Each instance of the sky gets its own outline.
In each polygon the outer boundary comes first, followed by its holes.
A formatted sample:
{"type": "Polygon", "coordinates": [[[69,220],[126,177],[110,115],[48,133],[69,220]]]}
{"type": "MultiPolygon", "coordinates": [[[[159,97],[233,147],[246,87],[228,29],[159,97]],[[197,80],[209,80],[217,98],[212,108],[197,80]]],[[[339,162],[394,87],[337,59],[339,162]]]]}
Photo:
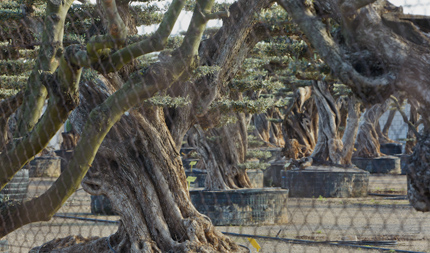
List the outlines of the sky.
{"type": "MultiPolygon", "coordinates": [[[[403,6],[404,14],[426,15],[430,15],[430,0],[388,0],[392,3],[397,6],[403,6]]],[[[182,31],[186,30],[191,20],[192,12],[185,12],[183,11],[178,18],[178,20],[173,29],[172,32],[173,35],[177,34],[182,31]]],[[[151,26],[144,26],[138,27],[138,34],[154,32],[159,25],[153,25],[151,26]]],[[[208,27],[215,27],[213,26],[219,27],[222,25],[222,21],[218,20],[212,20],[208,22],[208,27]]],[[[231,0],[228,1],[231,2],[231,0]]]]}
{"type": "Polygon", "coordinates": [[[428,0],[388,0],[395,5],[399,6],[403,6],[403,10],[405,14],[426,15],[430,15],[430,1],[428,0]]]}

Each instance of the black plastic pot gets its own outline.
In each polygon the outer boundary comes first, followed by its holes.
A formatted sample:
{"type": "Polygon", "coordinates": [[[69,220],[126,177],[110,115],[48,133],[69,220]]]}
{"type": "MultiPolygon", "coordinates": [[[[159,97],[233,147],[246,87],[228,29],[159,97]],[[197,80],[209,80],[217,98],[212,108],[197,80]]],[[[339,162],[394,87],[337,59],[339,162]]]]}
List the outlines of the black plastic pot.
{"type": "Polygon", "coordinates": [[[29,173],[28,169],[20,169],[15,175],[12,179],[0,192],[0,201],[7,200],[11,200],[22,201],[25,197],[26,199],[29,183],[29,173]]]}

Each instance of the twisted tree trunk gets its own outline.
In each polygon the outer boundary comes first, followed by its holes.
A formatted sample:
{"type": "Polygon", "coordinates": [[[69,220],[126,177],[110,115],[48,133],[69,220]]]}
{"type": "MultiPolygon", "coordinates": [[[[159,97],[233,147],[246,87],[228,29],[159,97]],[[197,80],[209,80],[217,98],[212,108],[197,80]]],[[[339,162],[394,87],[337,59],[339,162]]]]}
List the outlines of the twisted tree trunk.
{"type": "Polygon", "coordinates": [[[318,109],[319,119],[318,141],[313,152],[311,157],[316,164],[320,163],[324,164],[326,163],[350,166],[354,144],[357,133],[360,115],[359,104],[354,97],[351,97],[348,102],[348,117],[346,127],[342,138],[341,140],[338,131],[340,123],[340,115],[335,102],[329,91],[327,83],[323,81],[316,81],[313,86],[315,102],[318,109]]]}
{"type": "MultiPolygon", "coordinates": [[[[127,116],[123,116],[107,135],[88,173],[82,183],[83,188],[92,195],[104,195],[108,197],[114,210],[121,218],[121,224],[117,233],[110,238],[110,244],[117,252],[183,252],[187,251],[196,252],[206,251],[217,252],[237,251],[238,247],[214,228],[208,218],[198,212],[192,204],[189,195],[184,171],[181,160],[175,144],[164,120],[163,109],[158,107],[142,107],[130,111],[127,116]]],[[[71,120],[78,133],[82,131],[82,127],[91,110],[107,97],[105,89],[109,89],[112,85],[101,86],[99,81],[96,86],[92,87],[86,85],[82,87],[81,94],[85,94],[81,99],[81,105],[71,114],[71,120]]],[[[63,248],[61,252],[74,252],[78,249],[88,250],[90,246],[98,252],[106,250],[106,244],[90,241],[87,246],[79,245],[63,248]]],[[[109,84],[107,80],[103,82],[109,84]]]]}
{"type": "Polygon", "coordinates": [[[285,146],[283,150],[283,153],[286,158],[298,159],[311,155],[317,142],[318,130],[318,117],[317,110],[314,99],[311,95],[311,87],[304,88],[298,88],[294,101],[287,110],[282,127],[283,135],[285,139],[285,146]]]}
{"type": "Polygon", "coordinates": [[[247,127],[249,123],[244,113],[237,113],[237,122],[205,131],[198,127],[197,150],[203,159],[207,173],[205,184],[205,189],[210,190],[221,190],[243,188],[250,188],[251,184],[245,169],[239,167],[239,164],[244,163],[247,150],[247,127]]]}
{"type": "Polygon", "coordinates": [[[412,101],[409,99],[410,108],[409,121],[413,126],[412,126],[408,124],[408,130],[406,138],[407,139],[405,147],[405,154],[411,154],[413,153],[413,149],[417,143],[417,137],[414,132],[418,130],[418,126],[417,126],[419,115],[417,109],[418,105],[416,101],[412,101]]]}
{"type": "Polygon", "coordinates": [[[283,136],[282,127],[279,123],[269,121],[268,118],[281,120],[283,117],[280,112],[278,108],[268,108],[267,112],[253,115],[252,122],[255,127],[254,135],[260,138],[265,144],[269,146],[282,147],[286,144],[283,136]]]}
{"type": "Polygon", "coordinates": [[[368,108],[365,112],[360,123],[356,144],[356,151],[353,155],[357,157],[372,158],[383,156],[380,150],[379,136],[376,127],[379,119],[382,115],[388,108],[389,104],[389,99],[383,103],[374,105],[368,108]]]}

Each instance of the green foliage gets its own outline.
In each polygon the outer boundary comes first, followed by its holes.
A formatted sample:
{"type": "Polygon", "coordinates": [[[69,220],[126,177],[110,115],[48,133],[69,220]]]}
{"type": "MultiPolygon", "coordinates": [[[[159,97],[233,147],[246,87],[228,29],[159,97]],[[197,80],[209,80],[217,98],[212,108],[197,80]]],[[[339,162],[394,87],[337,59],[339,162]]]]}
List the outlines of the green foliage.
{"type": "Polygon", "coordinates": [[[262,42],[258,43],[254,48],[251,53],[256,56],[258,55],[268,57],[278,56],[281,55],[299,58],[305,57],[308,52],[308,48],[307,44],[303,41],[295,41],[289,40],[281,43],[275,42],[268,42],[270,43],[262,42]]]}
{"type": "Polygon", "coordinates": [[[15,95],[19,92],[17,89],[0,89],[0,99],[4,99],[15,95]]]}
{"type": "Polygon", "coordinates": [[[265,170],[266,168],[270,166],[270,164],[266,163],[262,163],[248,162],[244,162],[246,163],[238,164],[238,166],[241,170],[242,169],[257,170],[255,169],[265,170]]]}
{"type": "Polygon", "coordinates": [[[273,157],[272,156],[271,152],[267,151],[257,150],[248,150],[246,154],[246,159],[254,158],[259,159],[265,160],[271,158],[269,157],[273,157]]]}
{"type": "Polygon", "coordinates": [[[20,59],[16,60],[1,60],[0,63],[0,73],[10,75],[18,75],[27,71],[29,71],[33,68],[34,62],[34,60],[20,59]]]}
{"type": "Polygon", "coordinates": [[[156,95],[144,101],[145,106],[146,105],[153,106],[159,106],[163,107],[164,106],[173,108],[180,107],[187,105],[191,102],[190,101],[188,97],[175,97],[173,98],[169,96],[156,95]]]}
{"type": "MultiPolygon", "coordinates": [[[[214,4],[211,11],[213,12],[211,13],[222,11],[228,10],[231,4],[232,3],[228,3],[224,2],[225,3],[214,3],[214,4]]],[[[187,0],[186,4],[184,9],[187,11],[193,11],[195,8],[196,1],[194,0],[187,0]]]]}
{"type": "Polygon", "coordinates": [[[18,90],[23,88],[27,82],[27,76],[14,76],[0,75],[0,89],[18,89],[18,90]]]}
{"type": "Polygon", "coordinates": [[[197,78],[209,75],[214,75],[216,73],[220,70],[220,67],[218,66],[198,66],[194,71],[194,76],[197,78]]]}
{"type": "Polygon", "coordinates": [[[222,113],[237,112],[243,112],[251,114],[262,113],[272,106],[281,107],[285,106],[284,102],[279,100],[275,100],[274,98],[270,97],[269,98],[261,97],[255,100],[251,100],[250,98],[246,97],[242,100],[221,99],[213,102],[211,106],[211,110],[218,110],[222,113]]]}
{"type": "Polygon", "coordinates": [[[249,135],[248,138],[248,144],[249,148],[255,148],[263,146],[265,143],[253,135],[249,135]]]}

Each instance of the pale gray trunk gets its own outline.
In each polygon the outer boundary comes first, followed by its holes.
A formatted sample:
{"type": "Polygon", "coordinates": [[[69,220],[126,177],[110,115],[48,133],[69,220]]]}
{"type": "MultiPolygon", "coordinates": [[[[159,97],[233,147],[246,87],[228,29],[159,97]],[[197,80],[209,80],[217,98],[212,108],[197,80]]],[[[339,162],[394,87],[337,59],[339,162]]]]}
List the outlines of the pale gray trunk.
{"type": "Polygon", "coordinates": [[[245,169],[239,167],[239,164],[244,163],[247,150],[247,128],[249,121],[244,113],[236,113],[237,122],[225,125],[219,128],[210,129],[205,132],[198,126],[198,139],[197,149],[204,162],[207,173],[205,184],[205,189],[210,190],[221,190],[243,188],[250,188],[251,184],[245,169]]]}
{"type": "Polygon", "coordinates": [[[356,151],[353,155],[357,157],[372,158],[379,157],[383,154],[380,151],[380,146],[379,137],[378,133],[376,129],[376,125],[383,113],[388,109],[390,101],[386,100],[383,104],[377,104],[370,107],[365,111],[360,124],[357,138],[356,147],[356,151]]]}
{"type": "Polygon", "coordinates": [[[317,142],[318,130],[318,114],[314,99],[311,95],[312,94],[311,87],[304,88],[299,88],[296,92],[295,97],[286,112],[282,126],[283,135],[285,139],[285,146],[283,150],[283,155],[287,158],[297,159],[309,156],[311,155],[317,142]]]}
{"type": "Polygon", "coordinates": [[[348,117],[346,127],[342,138],[341,140],[338,134],[338,130],[340,123],[340,115],[336,104],[332,96],[329,91],[327,83],[322,81],[315,81],[313,87],[315,102],[318,109],[319,119],[318,141],[313,152],[311,157],[315,163],[326,163],[342,165],[351,165],[351,159],[358,127],[360,115],[359,105],[353,96],[348,102],[348,117]]]}

